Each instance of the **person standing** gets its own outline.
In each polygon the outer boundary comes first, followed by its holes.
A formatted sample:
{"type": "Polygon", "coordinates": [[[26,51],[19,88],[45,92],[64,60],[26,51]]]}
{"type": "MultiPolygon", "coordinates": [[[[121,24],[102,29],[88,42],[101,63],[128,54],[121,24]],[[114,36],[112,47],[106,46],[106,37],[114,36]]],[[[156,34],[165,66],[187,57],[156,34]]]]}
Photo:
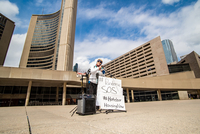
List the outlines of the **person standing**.
{"type": "Polygon", "coordinates": [[[90,70],[91,76],[90,74],[89,83],[89,94],[97,95],[97,91],[98,77],[101,76],[105,76],[105,69],[104,71],[102,64],[104,62],[100,59],[98,59],[95,66],[91,67],[90,70]]]}

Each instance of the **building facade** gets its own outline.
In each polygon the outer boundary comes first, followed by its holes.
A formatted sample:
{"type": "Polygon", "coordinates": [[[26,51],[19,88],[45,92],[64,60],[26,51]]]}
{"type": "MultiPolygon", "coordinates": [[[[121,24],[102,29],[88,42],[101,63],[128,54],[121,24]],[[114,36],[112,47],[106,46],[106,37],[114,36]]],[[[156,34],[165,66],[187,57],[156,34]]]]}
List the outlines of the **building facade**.
{"type": "Polygon", "coordinates": [[[9,48],[10,41],[15,27],[15,23],[11,20],[2,14],[0,12],[0,66],[3,66],[6,56],[8,48],[9,48]]]}
{"type": "Polygon", "coordinates": [[[177,63],[180,64],[187,64],[185,63],[189,64],[190,67],[193,72],[194,70],[194,73],[196,78],[200,78],[200,56],[194,51],[192,52],[191,53],[186,55],[185,57],[181,59],[182,60],[177,63]]]}
{"type": "Polygon", "coordinates": [[[163,39],[162,43],[165,55],[167,63],[168,64],[175,62],[176,64],[178,61],[178,59],[174,48],[173,45],[172,41],[168,39],[164,40],[163,39]]]}
{"type": "MultiPolygon", "coordinates": [[[[162,42],[161,41],[160,37],[157,37],[153,39],[134,49],[115,59],[104,65],[106,70],[106,77],[113,76],[116,78],[129,78],[133,79],[147,77],[157,77],[161,76],[168,75],[170,74],[168,64],[167,66],[166,58],[162,42]]],[[[124,92],[125,97],[126,95],[126,102],[143,101],[165,100],[179,99],[183,98],[187,98],[187,91],[180,91],[176,90],[174,91],[167,90],[169,91],[153,90],[155,89],[147,90],[142,90],[137,88],[134,88],[130,89],[126,89],[126,92],[124,92]],[[180,97],[183,96],[185,97],[180,97]]]]}
{"type": "Polygon", "coordinates": [[[19,67],[22,68],[34,68],[41,69],[58,70],[67,71],[72,70],[73,62],[74,43],[75,35],[76,16],[77,10],[77,0],[62,0],[61,9],[55,13],[43,15],[32,15],[29,26],[23,50],[19,67]]]}
{"type": "MultiPolygon", "coordinates": [[[[190,66],[191,71],[195,72],[194,73],[195,78],[199,79],[200,77],[200,55],[198,54],[194,51],[192,51],[192,52],[181,57],[181,60],[176,64],[179,65],[183,65],[188,64],[189,68],[190,66]]],[[[188,91],[189,98],[192,99],[199,99],[200,97],[200,91],[198,90],[196,91],[188,91]]],[[[184,68],[185,70],[185,67],[184,68]]]]}
{"type": "Polygon", "coordinates": [[[127,78],[136,78],[145,77],[150,76],[148,77],[155,76],[168,75],[169,73],[166,60],[165,61],[165,56],[162,45],[160,37],[157,37],[134,49],[115,59],[104,65],[106,70],[107,70],[106,75],[107,76],[109,76],[109,73],[116,77],[127,78]]]}

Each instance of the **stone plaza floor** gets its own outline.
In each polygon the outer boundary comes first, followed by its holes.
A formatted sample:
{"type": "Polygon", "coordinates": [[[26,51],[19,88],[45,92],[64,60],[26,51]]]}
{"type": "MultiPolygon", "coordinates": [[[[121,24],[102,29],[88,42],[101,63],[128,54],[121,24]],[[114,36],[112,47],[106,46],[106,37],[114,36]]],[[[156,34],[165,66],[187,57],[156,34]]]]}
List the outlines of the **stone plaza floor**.
{"type": "Polygon", "coordinates": [[[180,134],[200,134],[200,99],[196,100],[177,100],[165,101],[143,102],[126,103],[126,108],[127,112],[115,112],[106,114],[105,112],[97,112],[97,114],[81,116],[75,113],[71,118],[71,113],[68,113],[77,105],[55,106],[38,106],[18,107],[0,107],[0,134],[29,134],[29,129],[27,120],[26,111],[28,115],[32,134],[137,134],[180,134]]]}

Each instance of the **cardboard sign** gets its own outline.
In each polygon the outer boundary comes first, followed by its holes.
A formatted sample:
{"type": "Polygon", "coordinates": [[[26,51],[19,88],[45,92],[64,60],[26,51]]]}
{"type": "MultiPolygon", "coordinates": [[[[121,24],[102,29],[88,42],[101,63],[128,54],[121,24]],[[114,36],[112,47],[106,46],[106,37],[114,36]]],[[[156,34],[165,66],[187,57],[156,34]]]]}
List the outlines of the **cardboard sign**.
{"type": "Polygon", "coordinates": [[[121,87],[121,80],[117,79],[110,78],[104,77],[99,76],[99,78],[97,90],[97,96],[96,105],[101,107],[101,109],[108,109],[121,110],[125,110],[125,106],[123,93],[123,89],[121,87]]]}

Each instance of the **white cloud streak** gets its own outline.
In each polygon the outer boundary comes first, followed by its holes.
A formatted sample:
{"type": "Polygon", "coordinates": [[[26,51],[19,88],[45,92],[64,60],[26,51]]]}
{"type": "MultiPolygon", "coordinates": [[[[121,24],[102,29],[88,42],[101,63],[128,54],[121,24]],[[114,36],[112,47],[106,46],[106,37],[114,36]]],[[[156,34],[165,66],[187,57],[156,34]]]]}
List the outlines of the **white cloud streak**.
{"type": "Polygon", "coordinates": [[[162,3],[172,5],[175,3],[179,2],[181,0],[162,0],[162,3]]]}

